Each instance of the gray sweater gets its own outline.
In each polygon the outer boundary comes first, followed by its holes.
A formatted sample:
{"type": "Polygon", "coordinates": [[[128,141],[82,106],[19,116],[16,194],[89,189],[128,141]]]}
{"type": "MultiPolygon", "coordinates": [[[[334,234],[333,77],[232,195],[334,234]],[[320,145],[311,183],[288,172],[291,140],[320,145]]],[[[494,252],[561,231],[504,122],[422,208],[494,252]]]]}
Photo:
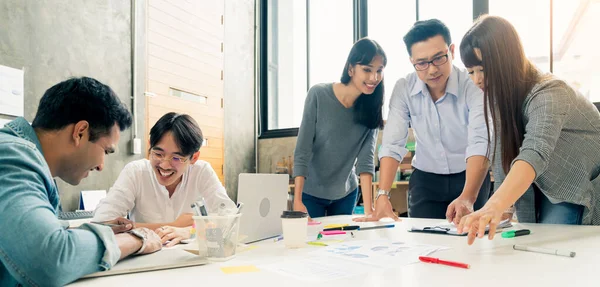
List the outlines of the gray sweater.
{"type": "Polygon", "coordinates": [[[338,101],[333,91],[333,83],[315,85],[309,91],[305,101],[302,121],[299,131],[294,156],[294,177],[299,176],[306,177],[303,192],[312,196],[329,200],[341,199],[357,188],[358,183],[356,174],[365,173],[374,173],[374,155],[377,133],[377,129],[369,129],[365,126],[355,123],[353,116],[354,108],[346,108],[338,101]]]}
{"type": "MultiPolygon", "coordinates": [[[[600,225],[600,114],[593,104],[580,95],[564,82],[555,78],[540,82],[534,86],[525,100],[522,111],[524,116],[525,134],[523,143],[515,160],[522,160],[529,163],[534,168],[536,175],[534,183],[549,199],[553,203],[567,202],[585,206],[582,223],[587,224],[600,225]]],[[[526,192],[515,204],[519,221],[524,222],[536,222],[536,215],[533,189],[529,188],[526,192]]],[[[497,142],[494,164],[495,189],[498,189],[505,178],[501,162],[501,145],[497,142]]]]}

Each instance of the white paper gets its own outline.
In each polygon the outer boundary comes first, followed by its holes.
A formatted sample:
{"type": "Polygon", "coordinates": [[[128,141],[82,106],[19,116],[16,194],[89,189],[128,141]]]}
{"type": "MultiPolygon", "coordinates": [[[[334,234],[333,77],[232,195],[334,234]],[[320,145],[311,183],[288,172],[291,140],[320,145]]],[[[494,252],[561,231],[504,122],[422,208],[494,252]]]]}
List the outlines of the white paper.
{"type": "Polygon", "coordinates": [[[320,249],[303,258],[287,258],[282,261],[260,266],[258,268],[269,270],[286,276],[290,276],[300,280],[311,281],[324,281],[353,276],[375,270],[406,265],[419,262],[418,256],[427,256],[438,250],[450,249],[448,247],[418,244],[412,244],[396,240],[359,240],[355,241],[347,241],[341,244],[332,245],[320,249]]]}
{"type": "Polygon", "coordinates": [[[81,191],[81,196],[83,203],[84,210],[89,211],[94,211],[96,208],[99,202],[106,197],[106,190],[87,190],[85,191],[81,191]]]}
{"type": "Polygon", "coordinates": [[[24,116],[24,71],[0,65],[0,114],[16,116],[24,116]]]}
{"type": "Polygon", "coordinates": [[[354,261],[360,263],[361,265],[366,264],[375,266],[379,268],[387,268],[391,266],[401,266],[419,262],[419,256],[427,256],[439,250],[449,249],[449,247],[420,244],[416,244],[408,243],[396,240],[362,240],[360,241],[351,241],[340,244],[329,246],[319,251],[321,255],[340,258],[344,260],[354,261]]]}
{"type": "Polygon", "coordinates": [[[355,276],[372,270],[376,267],[370,266],[363,266],[359,263],[338,258],[332,257],[314,256],[303,258],[288,258],[281,262],[263,265],[258,266],[261,269],[268,270],[285,276],[289,276],[299,280],[320,282],[339,279],[346,277],[355,276]]]}

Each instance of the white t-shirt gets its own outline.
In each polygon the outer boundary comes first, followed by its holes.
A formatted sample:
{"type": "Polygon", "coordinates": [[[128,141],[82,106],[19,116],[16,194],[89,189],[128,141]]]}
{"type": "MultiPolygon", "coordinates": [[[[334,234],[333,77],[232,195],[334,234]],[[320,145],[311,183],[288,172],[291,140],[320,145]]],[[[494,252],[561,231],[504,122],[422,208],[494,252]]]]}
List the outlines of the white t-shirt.
{"type": "Polygon", "coordinates": [[[171,198],[165,186],[159,184],[154,171],[149,160],[143,159],[127,164],[108,193],[106,198],[99,203],[95,211],[93,220],[98,222],[111,220],[120,217],[125,217],[129,210],[132,221],[143,223],[168,223],[174,221],[180,215],[184,213],[194,213],[190,205],[204,196],[208,213],[217,213],[222,202],[228,210],[236,207],[227,194],[223,186],[209,163],[199,160],[189,166],[182,176],[182,180],[177,186],[171,198]]]}

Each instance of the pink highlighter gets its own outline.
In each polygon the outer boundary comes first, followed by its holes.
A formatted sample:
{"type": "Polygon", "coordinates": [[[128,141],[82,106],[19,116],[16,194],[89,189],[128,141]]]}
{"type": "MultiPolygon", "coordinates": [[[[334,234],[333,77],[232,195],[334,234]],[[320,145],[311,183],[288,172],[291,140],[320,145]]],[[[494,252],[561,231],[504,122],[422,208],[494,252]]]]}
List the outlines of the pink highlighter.
{"type": "Polygon", "coordinates": [[[336,230],[333,230],[329,231],[321,231],[320,234],[325,235],[337,235],[346,234],[346,231],[336,230]]]}

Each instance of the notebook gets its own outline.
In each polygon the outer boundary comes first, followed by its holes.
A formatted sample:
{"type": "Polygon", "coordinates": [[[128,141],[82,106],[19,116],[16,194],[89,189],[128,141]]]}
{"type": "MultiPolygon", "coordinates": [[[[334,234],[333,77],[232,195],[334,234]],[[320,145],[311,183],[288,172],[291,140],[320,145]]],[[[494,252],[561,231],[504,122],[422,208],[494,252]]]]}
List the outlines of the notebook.
{"type": "Polygon", "coordinates": [[[109,270],[90,274],[83,277],[84,278],[89,278],[125,274],[159,270],[185,267],[201,265],[208,263],[206,259],[195,254],[191,251],[184,250],[179,248],[174,248],[172,249],[164,249],[155,253],[145,255],[131,256],[120,261],[109,270]]]}
{"type": "MultiPolygon", "coordinates": [[[[407,231],[411,232],[415,232],[428,233],[449,235],[462,236],[466,236],[469,232],[458,233],[456,225],[453,223],[448,223],[447,221],[443,221],[438,224],[430,226],[417,226],[419,227],[414,226],[407,231]]],[[[512,224],[509,219],[507,219],[500,222],[497,227],[497,232],[509,227],[512,227],[512,224]]],[[[486,235],[489,230],[489,224],[486,228],[486,235]]]]}

